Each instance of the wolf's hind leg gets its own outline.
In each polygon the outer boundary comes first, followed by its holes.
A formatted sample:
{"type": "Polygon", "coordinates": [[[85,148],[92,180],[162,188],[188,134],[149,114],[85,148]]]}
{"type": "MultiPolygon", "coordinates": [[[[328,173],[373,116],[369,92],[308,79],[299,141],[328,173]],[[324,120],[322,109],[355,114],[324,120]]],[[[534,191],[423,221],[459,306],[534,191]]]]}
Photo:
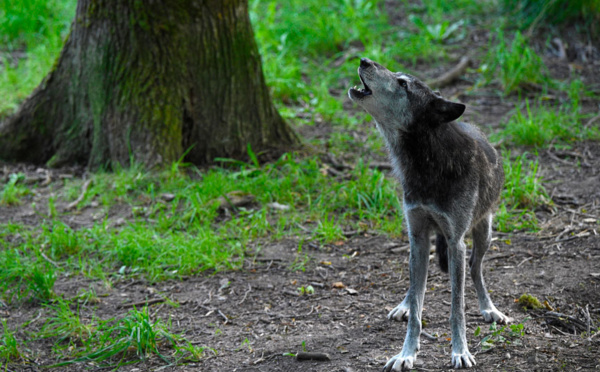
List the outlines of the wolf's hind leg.
{"type": "Polygon", "coordinates": [[[489,295],[484,282],[482,264],[484,256],[490,245],[491,241],[491,235],[492,213],[483,219],[472,229],[473,241],[473,250],[470,262],[471,266],[470,271],[477,293],[480,311],[486,322],[496,322],[501,324],[505,324],[511,321],[509,317],[498,311],[492,302],[489,295]]]}
{"type": "Polygon", "coordinates": [[[399,304],[392,310],[387,315],[388,319],[397,321],[408,320],[409,315],[410,291],[409,289],[403,301],[399,304]]]}

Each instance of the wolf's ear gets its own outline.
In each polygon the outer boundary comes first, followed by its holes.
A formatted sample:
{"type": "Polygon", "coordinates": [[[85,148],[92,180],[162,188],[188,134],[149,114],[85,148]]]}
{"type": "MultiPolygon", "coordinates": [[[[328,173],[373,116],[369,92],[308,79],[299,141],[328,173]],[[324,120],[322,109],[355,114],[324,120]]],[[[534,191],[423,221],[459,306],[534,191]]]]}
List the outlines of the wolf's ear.
{"type": "Polygon", "coordinates": [[[450,122],[459,118],[464,112],[466,107],[464,104],[452,102],[445,99],[441,97],[436,97],[431,104],[432,112],[440,122],[445,123],[450,122]]]}

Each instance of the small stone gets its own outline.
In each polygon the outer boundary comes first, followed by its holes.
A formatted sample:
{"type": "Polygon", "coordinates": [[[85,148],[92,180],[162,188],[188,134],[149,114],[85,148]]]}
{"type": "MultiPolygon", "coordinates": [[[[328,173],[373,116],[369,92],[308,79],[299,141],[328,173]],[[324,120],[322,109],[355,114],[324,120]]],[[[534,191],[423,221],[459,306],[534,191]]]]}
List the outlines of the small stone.
{"type": "Polygon", "coordinates": [[[175,199],[175,195],[171,193],[164,193],[161,195],[161,199],[167,202],[173,201],[175,199]]]}
{"type": "Polygon", "coordinates": [[[510,359],[511,357],[510,353],[507,352],[505,355],[506,360],[507,359],[510,359]]]}

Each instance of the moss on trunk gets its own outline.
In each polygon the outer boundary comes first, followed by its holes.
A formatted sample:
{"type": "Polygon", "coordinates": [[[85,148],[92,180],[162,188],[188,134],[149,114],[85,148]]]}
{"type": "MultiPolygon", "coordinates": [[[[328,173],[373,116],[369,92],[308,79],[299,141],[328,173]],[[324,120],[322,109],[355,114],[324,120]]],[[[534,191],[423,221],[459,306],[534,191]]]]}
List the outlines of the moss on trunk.
{"type": "Polygon", "coordinates": [[[247,0],[180,0],[144,2],[139,0],[80,0],[69,37],[53,70],[13,116],[0,125],[0,156],[4,159],[48,164],[54,166],[70,163],[83,163],[93,168],[118,163],[127,166],[132,159],[151,167],[176,161],[188,149],[186,160],[198,164],[211,162],[215,157],[238,157],[244,154],[249,142],[254,150],[286,147],[297,142],[297,138],[275,110],[265,83],[260,60],[248,16],[247,0]]]}

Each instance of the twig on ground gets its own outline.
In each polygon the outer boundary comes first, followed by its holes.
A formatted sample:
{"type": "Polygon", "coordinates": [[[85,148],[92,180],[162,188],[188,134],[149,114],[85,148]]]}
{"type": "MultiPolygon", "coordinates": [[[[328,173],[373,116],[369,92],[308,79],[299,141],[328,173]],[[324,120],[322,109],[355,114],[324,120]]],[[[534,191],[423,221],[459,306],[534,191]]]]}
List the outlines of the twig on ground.
{"type": "Polygon", "coordinates": [[[561,163],[571,166],[575,166],[576,164],[560,158],[556,155],[550,151],[546,151],[546,152],[550,158],[561,163]]]}
{"type": "Polygon", "coordinates": [[[458,64],[453,68],[437,78],[427,82],[427,84],[433,89],[442,88],[450,84],[461,76],[465,72],[471,61],[468,57],[464,56],[460,60],[458,64]]]}
{"type": "Polygon", "coordinates": [[[305,360],[326,361],[331,361],[330,357],[327,353],[311,352],[298,352],[296,355],[296,359],[299,361],[305,360]]]}
{"type": "Polygon", "coordinates": [[[591,340],[591,319],[589,311],[589,304],[586,304],[584,312],[585,317],[586,315],[587,325],[587,330],[588,340],[591,340]]]}
{"type": "Polygon", "coordinates": [[[385,170],[390,170],[393,168],[391,163],[387,162],[380,162],[372,161],[374,162],[370,162],[368,166],[369,166],[370,169],[385,170]]]}
{"type": "Polygon", "coordinates": [[[596,121],[600,119],[600,115],[598,115],[592,118],[585,124],[584,125],[585,128],[589,127],[592,124],[596,121]]]}
{"type": "Polygon", "coordinates": [[[529,257],[524,259],[515,267],[519,267],[526,262],[533,259],[533,257],[529,257]]]}
{"type": "Polygon", "coordinates": [[[435,341],[439,340],[438,339],[438,338],[430,334],[429,333],[422,330],[421,333],[421,335],[425,337],[430,340],[435,341]]]}
{"type": "Polygon", "coordinates": [[[151,299],[143,301],[136,302],[123,304],[117,306],[117,308],[135,307],[142,306],[146,305],[149,306],[153,304],[164,302],[166,301],[166,298],[154,298],[156,299],[151,299]]]}
{"type": "Polygon", "coordinates": [[[55,262],[45,255],[45,253],[40,250],[40,254],[44,259],[57,268],[59,268],[59,267],[58,263],[55,262]]]}
{"type": "Polygon", "coordinates": [[[228,319],[226,315],[221,312],[221,310],[217,309],[218,314],[224,318],[225,320],[224,324],[227,324],[229,319],[228,319]]]}
{"type": "Polygon", "coordinates": [[[240,305],[246,300],[248,293],[252,291],[251,285],[248,285],[248,289],[245,293],[242,299],[238,304],[239,305],[240,305]]]}
{"type": "Polygon", "coordinates": [[[66,210],[70,210],[75,208],[84,198],[87,191],[91,184],[92,180],[93,179],[89,179],[83,184],[81,192],[77,199],[71,203],[67,205],[66,210]]]}

